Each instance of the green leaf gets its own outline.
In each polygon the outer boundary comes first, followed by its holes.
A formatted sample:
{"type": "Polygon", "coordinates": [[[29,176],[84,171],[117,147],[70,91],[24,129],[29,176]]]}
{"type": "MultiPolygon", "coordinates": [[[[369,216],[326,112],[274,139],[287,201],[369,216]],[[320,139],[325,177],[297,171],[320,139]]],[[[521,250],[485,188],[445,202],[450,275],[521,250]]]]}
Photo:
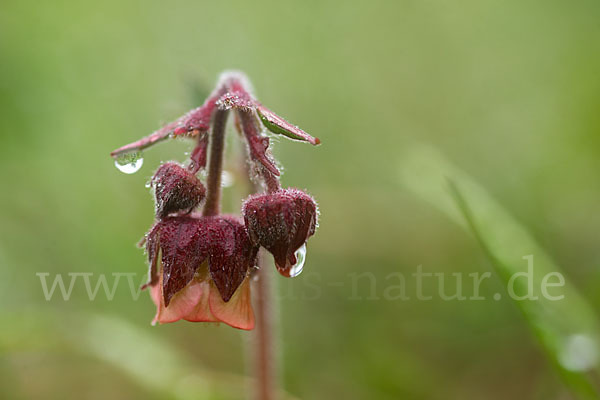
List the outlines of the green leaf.
{"type": "MultiPolygon", "coordinates": [[[[600,330],[596,316],[589,304],[585,301],[560,268],[533,238],[526,228],[513,217],[481,186],[465,173],[453,165],[434,149],[418,145],[408,149],[401,162],[401,181],[404,186],[433,205],[474,235],[491,261],[497,274],[507,287],[511,277],[518,273],[527,273],[530,261],[533,269],[533,287],[537,289],[537,300],[522,300],[509,296],[522,313],[526,322],[537,340],[567,386],[577,398],[584,399],[598,398],[598,393],[589,377],[593,373],[598,374],[598,354],[600,347],[600,330]],[[565,295],[561,300],[553,300],[541,294],[540,289],[544,277],[550,273],[559,273],[565,278],[565,285],[559,288],[553,288],[557,295],[565,295]]],[[[515,279],[515,293],[523,293],[528,289],[521,279],[515,279]]]]}
{"type": "Polygon", "coordinates": [[[262,105],[257,105],[256,110],[264,126],[270,131],[276,134],[280,134],[294,140],[303,141],[316,145],[320,144],[320,140],[311,136],[298,127],[293,125],[262,105]]]}

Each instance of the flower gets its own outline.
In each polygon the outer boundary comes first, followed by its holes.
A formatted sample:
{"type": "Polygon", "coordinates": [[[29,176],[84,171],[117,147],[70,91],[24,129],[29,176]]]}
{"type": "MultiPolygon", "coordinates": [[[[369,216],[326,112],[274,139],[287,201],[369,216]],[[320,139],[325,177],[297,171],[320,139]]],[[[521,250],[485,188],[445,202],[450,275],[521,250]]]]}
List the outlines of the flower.
{"type": "Polygon", "coordinates": [[[206,217],[195,214],[165,218],[157,222],[146,236],[146,250],[150,266],[150,280],[144,287],[150,287],[152,298],[157,308],[153,323],[171,323],[182,319],[194,322],[223,322],[235,328],[249,330],[254,328],[254,316],[250,299],[249,271],[256,265],[257,248],[250,241],[243,223],[234,216],[218,216],[206,217]]]}
{"type": "Polygon", "coordinates": [[[205,196],[206,190],[204,186],[196,176],[181,166],[173,162],[168,162],[160,166],[151,180],[151,184],[154,191],[157,217],[161,218],[175,212],[184,211],[190,212],[199,205],[205,196]]]}
{"type": "Polygon", "coordinates": [[[242,212],[250,238],[255,245],[263,247],[273,254],[278,271],[283,275],[289,278],[291,269],[297,262],[295,252],[316,232],[318,211],[317,205],[312,197],[298,189],[289,188],[287,189],[280,189],[272,193],[262,194],[250,196],[243,204],[242,212]]]}
{"type": "MultiPolygon", "coordinates": [[[[132,155],[141,156],[141,151],[169,138],[186,137],[196,141],[187,167],[174,162],[166,162],[158,168],[150,182],[154,194],[156,221],[144,239],[149,263],[149,281],[141,288],[148,288],[157,310],[153,322],[161,324],[183,320],[198,322],[222,322],[240,329],[253,329],[254,316],[250,299],[250,271],[256,267],[258,250],[261,245],[273,254],[279,272],[286,277],[299,275],[303,262],[298,261],[296,253],[316,231],[318,212],[317,205],[312,197],[297,189],[281,189],[279,165],[271,153],[269,132],[314,145],[321,144],[319,139],[311,136],[264,106],[252,95],[249,82],[242,73],[229,71],[222,74],[216,87],[203,104],[144,138],[114,150],[110,155],[118,160],[132,155]],[[246,141],[249,178],[262,186],[266,193],[249,197],[243,205],[243,220],[233,216],[220,215],[221,185],[227,118],[231,113],[241,138],[246,141]],[[205,177],[206,189],[196,174],[202,171],[205,177]],[[202,214],[193,212],[204,201],[202,214]]],[[[261,299],[269,297],[263,291],[261,299]]]]}

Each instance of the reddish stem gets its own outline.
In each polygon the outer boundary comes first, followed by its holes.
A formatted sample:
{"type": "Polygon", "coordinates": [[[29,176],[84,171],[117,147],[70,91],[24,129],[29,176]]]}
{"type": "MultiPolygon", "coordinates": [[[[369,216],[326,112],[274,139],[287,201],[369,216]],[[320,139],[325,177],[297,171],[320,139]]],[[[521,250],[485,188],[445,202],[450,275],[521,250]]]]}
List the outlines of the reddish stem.
{"type": "Polygon", "coordinates": [[[273,175],[270,171],[263,167],[262,170],[262,174],[265,185],[268,193],[272,193],[281,189],[281,186],[280,181],[277,176],[273,175]]]}
{"type": "Polygon", "coordinates": [[[275,378],[274,347],[274,324],[272,319],[270,277],[269,273],[266,269],[268,262],[265,252],[261,249],[259,253],[259,269],[257,273],[256,292],[256,375],[257,386],[256,387],[256,396],[257,400],[271,400],[275,398],[275,389],[274,382],[275,378]]]}
{"type": "Polygon", "coordinates": [[[221,181],[223,158],[225,143],[225,131],[228,114],[228,110],[222,110],[218,109],[215,111],[209,145],[209,158],[207,182],[207,191],[206,200],[203,211],[203,216],[209,216],[218,215],[220,211],[221,181]]]}

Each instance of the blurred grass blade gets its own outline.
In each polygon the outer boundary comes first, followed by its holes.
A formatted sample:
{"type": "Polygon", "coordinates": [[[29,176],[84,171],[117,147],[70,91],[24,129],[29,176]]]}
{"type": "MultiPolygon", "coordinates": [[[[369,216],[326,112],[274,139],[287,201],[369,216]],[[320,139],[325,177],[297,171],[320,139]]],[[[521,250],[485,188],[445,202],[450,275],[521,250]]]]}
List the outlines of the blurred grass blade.
{"type": "MultiPolygon", "coordinates": [[[[179,348],[159,338],[156,328],[144,329],[120,318],[97,314],[75,314],[50,312],[46,309],[43,313],[32,310],[20,313],[10,313],[0,312],[0,318],[10,329],[0,329],[0,354],[27,352],[54,352],[58,350],[62,354],[74,353],[88,355],[104,362],[128,376],[131,380],[151,392],[158,394],[160,398],[183,400],[201,399],[212,400],[232,400],[242,398],[252,385],[252,378],[234,374],[212,371],[202,367],[197,361],[182,353],[179,348]]],[[[293,400],[293,397],[286,393],[281,393],[281,399],[293,400]]]]}
{"type": "Polygon", "coordinates": [[[214,388],[206,374],[199,368],[192,365],[190,361],[182,357],[176,349],[158,339],[156,335],[141,329],[121,319],[98,315],[92,315],[77,333],[77,340],[72,342],[82,350],[89,353],[127,373],[131,378],[150,390],[170,395],[178,399],[211,399],[216,397],[214,388]]]}
{"type": "MultiPolygon", "coordinates": [[[[408,149],[401,162],[401,181],[403,185],[442,211],[454,221],[472,233],[480,243],[500,278],[506,285],[515,273],[528,273],[528,262],[533,261],[533,284],[537,300],[514,300],[541,346],[567,386],[577,398],[586,399],[598,398],[598,393],[591,376],[598,376],[598,352],[600,348],[600,330],[595,313],[560,269],[520,223],[518,222],[493,199],[490,194],[466,174],[453,165],[434,149],[424,146],[416,145],[408,149]],[[540,290],[543,278],[551,272],[561,273],[565,280],[565,286],[554,289],[556,293],[565,296],[560,300],[552,300],[541,295],[540,290]]],[[[521,279],[516,279],[515,292],[520,294],[527,290],[521,279]]]]}

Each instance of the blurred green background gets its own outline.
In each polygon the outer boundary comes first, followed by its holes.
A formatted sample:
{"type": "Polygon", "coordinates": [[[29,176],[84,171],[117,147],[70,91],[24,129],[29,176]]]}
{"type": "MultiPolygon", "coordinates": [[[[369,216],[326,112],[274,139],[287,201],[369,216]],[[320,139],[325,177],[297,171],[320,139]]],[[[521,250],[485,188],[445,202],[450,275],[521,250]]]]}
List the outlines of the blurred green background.
{"type": "MultiPolygon", "coordinates": [[[[110,302],[101,290],[92,302],[80,280],[68,302],[57,294],[46,302],[37,273],[91,273],[94,285],[99,274],[134,273],[136,287],[146,273],[145,256],[134,245],[153,222],[153,203],[144,185],[161,160],[184,160],[192,144],[182,141],[167,142],[146,152],[143,168],[133,176],[119,173],[109,156],[111,150],[143,136],[200,103],[223,69],[243,69],[253,81],[259,100],[324,142],[319,148],[280,139],[274,151],[285,167],[284,184],[308,189],[321,204],[320,230],[309,242],[304,273],[292,281],[273,275],[278,292],[280,379],[287,393],[301,399],[564,399],[572,396],[531,332],[528,323],[510,299],[493,300],[491,295],[504,289],[496,273],[480,290],[486,301],[418,301],[408,280],[406,301],[382,298],[390,274],[399,272],[409,277],[420,264],[425,272],[465,273],[496,271],[472,235],[402,184],[402,158],[415,142],[431,146],[486,189],[538,241],[596,313],[600,304],[599,196],[600,192],[600,4],[597,0],[555,1],[315,1],[26,1],[4,0],[0,5],[0,355],[0,399],[244,398],[252,375],[250,334],[229,328],[187,323],[150,327],[155,308],[145,292],[134,302],[125,280],[110,302]],[[370,272],[375,278],[375,297],[368,279],[353,285],[353,273],[370,272]]],[[[239,211],[239,199],[229,200],[229,211],[239,211]]],[[[236,193],[226,188],[226,199],[236,193]]]]}

